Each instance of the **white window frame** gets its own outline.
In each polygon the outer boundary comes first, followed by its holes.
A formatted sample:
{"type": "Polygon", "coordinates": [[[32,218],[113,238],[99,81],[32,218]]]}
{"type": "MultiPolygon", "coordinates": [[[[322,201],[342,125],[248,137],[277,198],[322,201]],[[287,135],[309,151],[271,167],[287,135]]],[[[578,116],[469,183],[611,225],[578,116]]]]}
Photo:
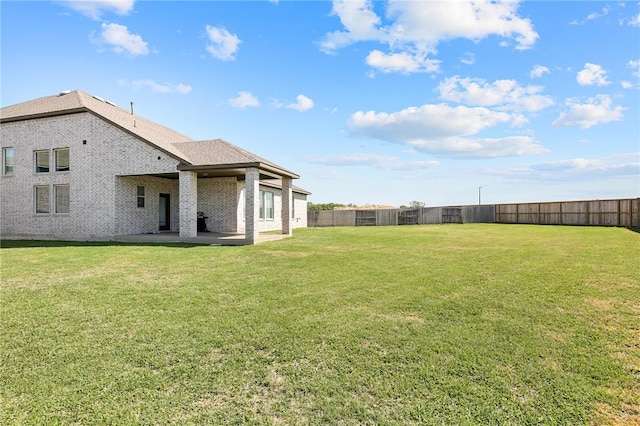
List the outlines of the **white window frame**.
{"type": "Polygon", "coordinates": [[[2,165],[3,175],[12,175],[14,172],[15,160],[13,147],[6,147],[2,149],[2,165]],[[7,159],[10,157],[6,154],[10,152],[11,154],[11,164],[9,165],[7,161],[7,159]],[[8,170],[9,166],[11,169],[10,171],[8,170]]]}
{"type": "Polygon", "coordinates": [[[137,185],[136,190],[137,207],[140,208],[145,208],[146,202],[146,187],[142,185],[137,185]]]}
{"type": "Polygon", "coordinates": [[[260,190],[259,216],[260,219],[267,220],[274,220],[275,201],[275,195],[273,191],[260,190]]]}
{"type": "Polygon", "coordinates": [[[43,174],[52,172],[51,171],[51,155],[50,150],[35,150],[34,153],[34,172],[38,174],[43,174]],[[39,168],[38,163],[38,155],[40,154],[46,154],[47,158],[48,166],[46,171],[39,171],[38,168],[39,168]]]}
{"type": "Polygon", "coordinates": [[[69,148],[57,148],[53,150],[54,168],[55,172],[68,172],[70,169],[70,152],[69,148]],[[58,154],[65,151],[67,152],[67,163],[66,168],[65,168],[61,170],[60,167],[59,163],[58,154]]]}
{"type": "Polygon", "coordinates": [[[37,215],[49,215],[51,212],[51,192],[50,185],[35,185],[33,193],[34,199],[34,213],[37,215]],[[46,203],[47,203],[46,207],[47,209],[43,211],[38,211],[44,208],[43,206],[39,208],[39,190],[41,190],[42,194],[46,195],[46,203]]]}
{"type": "Polygon", "coordinates": [[[54,192],[53,190],[54,195],[53,200],[54,198],[54,210],[56,214],[70,214],[70,184],[58,184],[53,186],[54,192]],[[64,204],[61,205],[59,197],[59,191],[65,187],[67,191],[66,200],[66,205],[64,204]],[[66,209],[62,209],[62,212],[60,207],[66,207],[66,209]]]}

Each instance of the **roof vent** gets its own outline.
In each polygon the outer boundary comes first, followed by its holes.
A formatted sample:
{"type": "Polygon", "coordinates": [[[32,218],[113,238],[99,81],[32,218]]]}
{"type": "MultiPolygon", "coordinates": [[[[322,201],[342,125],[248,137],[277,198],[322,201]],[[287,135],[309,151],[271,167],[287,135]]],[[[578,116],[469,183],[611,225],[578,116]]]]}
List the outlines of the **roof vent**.
{"type": "Polygon", "coordinates": [[[116,104],[111,101],[107,100],[104,101],[104,102],[110,105],[116,107],[114,106],[118,106],[116,104]]]}
{"type": "Polygon", "coordinates": [[[102,102],[105,102],[103,98],[93,95],[93,98],[98,100],[102,102]]]}
{"type": "Polygon", "coordinates": [[[68,94],[72,92],[69,90],[65,90],[58,93],[60,94],[57,96],[63,96],[68,94]]]}

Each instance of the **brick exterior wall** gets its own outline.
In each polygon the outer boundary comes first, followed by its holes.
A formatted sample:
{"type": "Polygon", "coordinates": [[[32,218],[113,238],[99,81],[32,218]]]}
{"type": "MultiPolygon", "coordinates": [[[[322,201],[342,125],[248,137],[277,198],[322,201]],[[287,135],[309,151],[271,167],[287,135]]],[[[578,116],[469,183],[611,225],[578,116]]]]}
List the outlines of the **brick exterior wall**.
{"type": "MultiPolygon", "coordinates": [[[[138,217],[140,211],[127,206],[136,206],[135,193],[131,194],[131,187],[135,191],[136,184],[119,181],[117,176],[128,175],[175,172],[178,161],[89,112],[16,122],[4,123],[0,126],[0,140],[3,147],[13,147],[15,166],[13,175],[3,175],[1,179],[2,199],[0,206],[0,232],[4,235],[107,236],[122,233],[135,233],[152,232],[153,222],[157,233],[157,221],[141,224],[138,217]],[[33,194],[35,185],[70,184],[70,212],[66,214],[35,214],[33,194]],[[52,150],[57,148],[69,148],[69,172],[35,173],[34,150],[52,150]]],[[[167,178],[166,189],[160,179],[152,185],[159,191],[171,192],[174,184],[167,178]]],[[[147,195],[150,202],[143,213],[151,217],[153,213],[153,193],[147,195]]]]}
{"type": "MultiPolygon", "coordinates": [[[[0,176],[0,231],[1,235],[69,237],[105,237],[121,234],[159,233],[159,194],[170,194],[170,231],[180,231],[179,205],[180,196],[177,166],[179,161],[90,112],[5,123],[0,126],[0,141],[3,148],[12,146],[14,155],[14,173],[0,176]],[[34,150],[49,150],[51,171],[54,165],[53,149],[69,148],[69,172],[35,173],[34,150]],[[34,204],[34,188],[37,184],[50,187],[51,213],[36,215],[34,204]],[[53,185],[69,185],[70,191],[69,213],[54,214],[53,185]],[[145,207],[137,207],[137,186],[145,186],[145,207]],[[173,179],[150,176],[171,173],[173,179]]],[[[199,178],[197,184],[197,210],[205,213],[209,230],[216,232],[244,232],[244,182],[233,178],[199,178]]],[[[258,219],[258,231],[281,229],[280,208],[280,190],[268,187],[260,188],[274,192],[274,220],[258,219]]],[[[293,227],[306,227],[306,196],[294,192],[294,210],[293,227]]]]}

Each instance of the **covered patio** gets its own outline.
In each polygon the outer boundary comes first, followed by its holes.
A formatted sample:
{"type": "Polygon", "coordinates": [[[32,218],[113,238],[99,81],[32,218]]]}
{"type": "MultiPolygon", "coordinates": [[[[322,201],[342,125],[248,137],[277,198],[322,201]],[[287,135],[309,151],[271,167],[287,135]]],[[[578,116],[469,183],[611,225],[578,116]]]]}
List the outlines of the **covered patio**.
{"type": "Polygon", "coordinates": [[[206,245],[235,246],[249,245],[272,241],[280,240],[290,236],[285,234],[263,233],[258,234],[257,239],[249,241],[244,234],[224,234],[212,232],[198,232],[195,237],[181,237],[178,232],[160,232],[162,233],[148,234],[124,235],[117,236],[111,239],[111,241],[126,243],[148,243],[152,244],[173,243],[182,243],[206,245]]]}

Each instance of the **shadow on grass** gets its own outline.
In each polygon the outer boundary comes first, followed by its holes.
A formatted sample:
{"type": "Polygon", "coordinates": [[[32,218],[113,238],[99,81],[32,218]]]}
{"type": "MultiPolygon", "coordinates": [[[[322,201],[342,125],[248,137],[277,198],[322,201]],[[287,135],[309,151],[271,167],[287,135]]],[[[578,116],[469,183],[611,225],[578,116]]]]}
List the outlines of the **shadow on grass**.
{"type": "Polygon", "coordinates": [[[73,247],[97,247],[120,246],[126,246],[157,247],[180,248],[191,248],[205,246],[212,246],[211,244],[201,243],[180,243],[158,242],[126,242],[104,241],[70,241],[48,240],[0,240],[0,249],[25,248],[73,247]]]}

